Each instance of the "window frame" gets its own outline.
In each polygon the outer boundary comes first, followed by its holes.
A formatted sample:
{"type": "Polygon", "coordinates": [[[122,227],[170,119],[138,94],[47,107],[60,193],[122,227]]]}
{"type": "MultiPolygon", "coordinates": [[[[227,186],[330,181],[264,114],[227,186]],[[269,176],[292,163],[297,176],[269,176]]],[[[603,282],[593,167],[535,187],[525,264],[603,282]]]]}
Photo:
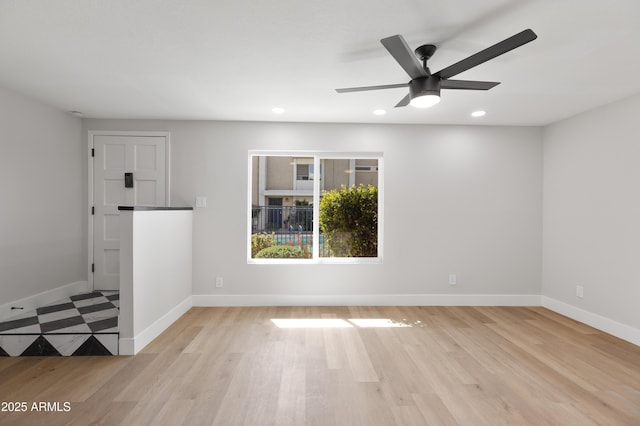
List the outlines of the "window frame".
{"type": "MultiPolygon", "coordinates": [[[[291,264],[295,265],[308,264],[383,264],[384,218],[384,157],[383,152],[334,151],[276,150],[248,150],[247,219],[247,264],[276,265],[291,264]],[[314,170],[321,170],[320,178],[313,178],[313,234],[312,259],[256,259],[251,257],[252,215],[253,173],[253,158],[262,156],[309,157],[313,158],[314,170]],[[318,244],[320,232],[319,225],[320,201],[320,195],[323,189],[324,180],[321,167],[322,160],[341,160],[375,159],[378,163],[378,232],[377,257],[319,257],[319,244],[318,244]]],[[[294,170],[294,181],[296,176],[294,170]]]]}

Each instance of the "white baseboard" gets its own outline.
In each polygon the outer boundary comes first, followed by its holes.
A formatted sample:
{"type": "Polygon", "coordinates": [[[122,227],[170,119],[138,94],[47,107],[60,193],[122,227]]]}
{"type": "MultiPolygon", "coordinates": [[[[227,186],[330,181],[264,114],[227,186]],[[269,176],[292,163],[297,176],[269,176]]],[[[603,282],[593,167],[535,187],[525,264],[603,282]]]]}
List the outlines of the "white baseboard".
{"type": "Polygon", "coordinates": [[[375,295],[292,295],[270,294],[253,294],[249,295],[194,295],[188,297],[159,319],[133,338],[121,338],[119,342],[119,355],[135,355],[171,325],[192,307],[263,306],[541,306],[637,345],[640,345],[640,330],[551,298],[539,295],[477,295],[425,294],[375,295]]]}
{"type": "Polygon", "coordinates": [[[132,338],[119,338],[119,355],[135,355],[163,332],[190,309],[193,305],[192,300],[192,296],[189,296],[164,315],[158,319],[145,329],[132,338]]]}
{"type": "Polygon", "coordinates": [[[5,320],[13,316],[21,314],[66,298],[76,294],[91,291],[88,281],[77,281],[49,290],[8,303],[0,305],[0,320],[5,320]],[[13,307],[18,307],[23,309],[10,309],[13,307]]]}
{"type": "Polygon", "coordinates": [[[193,306],[202,307],[227,306],[541,306],[541,295],[463,295],[441,294],[407,294],[355,295],[292,295],[270,294],[254,294],[250,295],[193,295],[193,306]]]}
{"type": "Polygon", "coordinates": [[[638,329],[577,307],[546,296],[542,296],[542,306],[553,311],[585,324],[634,344],[640,346],[640,329],[638,329]]]}

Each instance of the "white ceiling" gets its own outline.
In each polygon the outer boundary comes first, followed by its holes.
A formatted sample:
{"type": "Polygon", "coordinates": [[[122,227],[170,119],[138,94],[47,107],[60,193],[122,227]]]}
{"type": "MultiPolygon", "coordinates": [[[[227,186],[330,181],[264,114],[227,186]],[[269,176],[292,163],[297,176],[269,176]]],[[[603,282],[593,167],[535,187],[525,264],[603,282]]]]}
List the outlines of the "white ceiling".
{"type": "Polygon", "coordinates": [[[63,109],[83,111],[85,117],[171,119],[457,124],[543,125],[640,92],[640,0],[166,0],[0,0],[0,85],[63,109]],[[428,64],[434,72],[529,27],[539,35],[537,40],[455,77],[502,82],[489,92],[443,90],[441,103],[430,109],[392,108],[407,92],[403,89],[337,94],[335,88],[408,82],[409,78],[378,41],[385,37],[401,33],[412,48],[431,42],[440,48],[428,64]],[[487,116],[476,120],[468,115],[477,108],[487,110],[487,116]],[[371,113],[376,108],[387,108],[387,114],[378,118],[371,113]],[[270,111],[275,105],[287,111],[277,116],[270,111]]]}

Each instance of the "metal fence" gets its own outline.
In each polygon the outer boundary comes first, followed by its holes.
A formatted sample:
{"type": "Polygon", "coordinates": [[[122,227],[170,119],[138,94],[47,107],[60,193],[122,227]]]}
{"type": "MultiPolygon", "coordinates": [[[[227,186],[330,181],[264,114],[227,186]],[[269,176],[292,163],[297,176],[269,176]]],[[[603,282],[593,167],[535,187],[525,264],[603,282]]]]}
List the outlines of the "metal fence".
{"type": "Polygon", "coordinates": [[[256,206],[252,208],[252,233],[266,232],[287,233],[313,232],[313,207],[309,206],[256,206]]]}
{"type": "MultiPolygon", "coordinates": [[[[274,238],[277,245],[287,245],[299,247],[309,253],[312,253],[313,239],[313,206],[254,206],[252,209],[252,234],[263,233],[270,233],[274,234],[274,238]]],[[[324,237],[320,235],[319,247],[320,253],[320,257],[332,257],[328,247],[324,242],[324,237]]]]}

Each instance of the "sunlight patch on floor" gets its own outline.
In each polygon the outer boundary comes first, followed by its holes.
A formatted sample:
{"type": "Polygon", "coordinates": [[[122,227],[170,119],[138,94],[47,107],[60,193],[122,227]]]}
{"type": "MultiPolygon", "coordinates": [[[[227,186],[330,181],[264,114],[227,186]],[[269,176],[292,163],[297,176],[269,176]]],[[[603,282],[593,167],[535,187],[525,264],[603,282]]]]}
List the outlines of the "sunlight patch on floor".
{"type": "Polygon", "coordinates": [[[351,328],[355,326],[361,328],[379,328],[402,327],[412,327],[412,325],[406,322],[400,322],[385,318],[354,318],[346,320],[335,318],[287,318],[283,319],[270,319],[278,328],[351,328]]]}
{"type": "Polygon", "coordinates": [[[401,327],[411,327],[411,325],[406,323],[390,320],[392,319],[378,318],[358,318],[356,319],[349,319],[349,321],[359,327],[364,328],[378,328],[401,327]]]}
{"type": "Polygon", "coordinates": [[[349,328],[354,326],[343,319],[331,318],[289,318],[287,319],[270,319],[274,324],[280,328],[349,328]]]}

